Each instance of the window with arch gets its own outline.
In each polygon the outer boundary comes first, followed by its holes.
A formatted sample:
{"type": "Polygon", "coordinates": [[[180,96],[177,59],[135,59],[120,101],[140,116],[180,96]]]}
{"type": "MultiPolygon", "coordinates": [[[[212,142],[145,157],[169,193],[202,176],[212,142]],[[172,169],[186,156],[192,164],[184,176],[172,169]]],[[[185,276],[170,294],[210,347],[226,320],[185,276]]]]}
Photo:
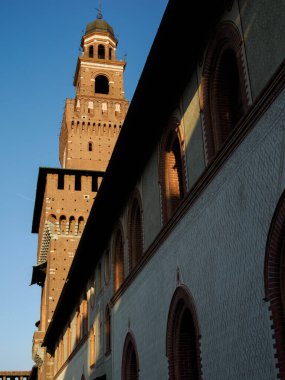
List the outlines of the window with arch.
{"type": "Polygon", "coordinates": [[[185,161],[183,148],[182,147],[182,140],[178,121],[172,119],[164,135],[161,143],[160,162],[160,178],[162,202],[162,216],[163,224],[167,222],[170,218],[180,202],[184,198],[186,191],[186,177],[184,161],[185,161]]]}
{"type": "Polygon", "coordinates": [[[69,232],[70,234],[74,234],[75,230],[75,220],[74,216],[71,216],[69,219],[69,232]]]}
{"type": "Polygon", "coordinates": [[[134,194],[130,204],[128,218],[128,233],[129,267],[130,271],[135,267],[141,257],[143,253],[143,227],[142,212],[141,199],[138,191],[135,191],[135,194],[134,194]]]}
{"type": "Polygon", "coordinates": [[[121,230],[119,227],[115,233],[113,244],[113,248],[114,268],[114,290],[117,291],[122,284],[124,279],[124,247],[123,238],[121,230]]]}
{"type": "Polygon", "coordinates": [[[105,46],[101,44],[99,45],[98,46],[98,58],[101,59],[105,59],[105,46]]]}
{"type": "Polygon", "coordinates": [[[105,355],[109,355],[111,351],[111,315],[109,306],[107,305],[105,312],[105,355]]]}
{"type": "Polygon", "coordinates": [[[112,48],[109,48],[109,60],[112,60],[112,48]]]}
{"type": "Polygon", "coordinates": [[[266,247],[264,272],[265,280],[265,300],[269,302],[273,325],[272,330],[273,344],[276,350],[277,367],[279,368],[278,378],[284,380],[285,378],[285,369],[282,364],[285,360],[285,191],[284,191],[275,209],[269,230],[266,247]]]}
{"type": "Polygon", "coordinates": [[[122,380],[138,380],[139,378],[139,362],[137,350],[135,341],[133,335],[129,332],[126,337],[124,344],[122,362],[122,380]]]}
{"type": "Polygon", "coordinates": [[[95,93],[102,94],[109,94],[109,81],[107,77],[103,75],[98,75],[95,79],[95,93]]]}
{"type": "Polygon", "coordinates": [[[88,151],[91,152],[93,151],[93,143],[92,142],[88,142],[88,151]]]}
{"type": "Polygon", "coordinates": [[[94,57],[94,48],[91,44],[91,46],[89,46],[88,53],[89,57],[92,58],[94,57]]]}
{"type": "Polygon", "coordinates": [[[168,316],[166,340],[166,349],[169,367],[169,380],[201,380],[201,363],[199,342],[200,334],[196,310],[191,294],[185,287],[181,286],[176,289],[176,290],[173,296],[170,307],[168,316]]]}
{"type": "Polygon", "coordinates": [[[78,219],[78,232],[80,235],[83,231],[84,227],[84,219],[81,215],[78,219]]]}
{"type": "Polygon", "coordinates": [[[66,217],[62,215],[61,217],[60,215],[59,226],[60,232],[61,234],[65,234],[66,232],[66,217]]]}
{"type": "Polygon", "coordinates": [[[249,103],[246,86],[246,75],[245,71],[243,45],[242,38],[236,25],[231,22],[224,22],[219,26],[213,39],[210,43],[206,55],[203,67],[202,82],[202,92],[203,96],[202,103],[203,118],[205,135],[205,142],[208,162],[212,159],[216,153],[222,146],[230,135],[239,121],[248,109],[249,103]]]}

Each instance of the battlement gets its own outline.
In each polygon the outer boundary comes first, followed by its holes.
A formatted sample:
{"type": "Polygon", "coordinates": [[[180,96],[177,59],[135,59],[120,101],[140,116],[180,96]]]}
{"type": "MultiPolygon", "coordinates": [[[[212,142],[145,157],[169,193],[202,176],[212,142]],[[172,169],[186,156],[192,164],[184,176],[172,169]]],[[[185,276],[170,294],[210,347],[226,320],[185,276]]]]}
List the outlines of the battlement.
{"type": "MultiPolygon", "coordinates": [[[[78,170],[47,168],[40,168],[39,172],[36,195],[32,228],[32,232],[38,233],[42,212],[47,207],[46,203],[57,201],[57,204],[61,204],[65,198],[70,199],[71,203],[76,199],[80,207],[80,201],[81,199],[87,202],[95,197],[101,183],[104,173],[99,171],[78,170]],[[56,194],[60,195],[60,199],[57,195],[56,194]]],[[[60,212],[56,208],[56,212],[60,212]]]]}

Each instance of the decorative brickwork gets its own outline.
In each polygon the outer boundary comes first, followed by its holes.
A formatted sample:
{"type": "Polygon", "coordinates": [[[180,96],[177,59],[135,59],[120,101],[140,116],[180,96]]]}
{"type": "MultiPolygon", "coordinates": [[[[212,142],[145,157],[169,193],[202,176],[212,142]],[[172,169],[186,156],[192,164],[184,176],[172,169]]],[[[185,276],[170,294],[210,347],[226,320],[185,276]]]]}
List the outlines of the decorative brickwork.
{"type": "Polygon", "coordinates": [[[272,320],[273,338],[275,342],[274,347],[276,351],[277,366],[279,370],[278,378],[285,379],[285,253],[284,249],[285,237],[285,193],[284,191],[275,210],[269,231],[266,249],[265,268],[265,289],[266,297],[270,304],[269,309],[272,315],[272,320]]]}
{"type": "Polygon", "coordinates": [[[192,297],[189,291],[183,286],[181,286],[176,289],[171,302],[168,318],[166,342],[166,352],[169,364],[169,380],[195,380],[202,379],[201,360],[199,340],[200,340],[200,332],[195,305],[192,297]]]}
{"type": "Polygon", "coordinates": [[[159,173],[161,189],[162,219],[164,225],[167,222],[177,207],[180,202],[184,197],[186,193],[186,179],[185,156],[183,146],[183,140],[181,131],[178,120],[173,118],[170,121],[166,129],[161,142],[159,173]]]}
{"type": "Polygon", "coordinates": [[[129,332],[126,337],[124,345],[122,363],[122,380],[138,380],[139,378],[139,365],[138,354],[136,346],[135,340],[132,333],[130,332],[129,332]]]}
{"type": "Polygon", "coordinates": [[[141,257],[143,253],[143,228],[142,209],[142,205],[140,195],[138,190],[136,189],[130,201],[128,216],[128,240],[129,262],[129,271],[131,271],[136,265],[141,257]]]}
{"type": "Polygon", "coordinates": [[[202,86],[202,97],[201,102],[203,114],[204,129],[206,152],[208,161],[211,161],[216,153],[224,143],[240,119],[247,111],[249,104],[246,76],[245,60],[243,46],[243,41],[237,27],[231,22],[226,22],[220,24],[212,40],[207,51],[203,68],[202,86]]]}

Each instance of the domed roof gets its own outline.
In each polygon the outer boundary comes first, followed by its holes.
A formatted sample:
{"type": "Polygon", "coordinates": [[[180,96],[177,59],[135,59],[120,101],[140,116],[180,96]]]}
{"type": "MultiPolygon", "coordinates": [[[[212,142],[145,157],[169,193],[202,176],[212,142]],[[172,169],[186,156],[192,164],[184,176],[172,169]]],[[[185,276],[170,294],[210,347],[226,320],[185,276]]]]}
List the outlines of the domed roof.
{"type": "Polygon", "coordinates": [[[109,33],[115,38],[114,32],[112,27],[104,20],[100,18],[97,18],[96,20],[90,23],[88,23],[86,28],[85,35],[96,31],[105,33],[109,33]]]}

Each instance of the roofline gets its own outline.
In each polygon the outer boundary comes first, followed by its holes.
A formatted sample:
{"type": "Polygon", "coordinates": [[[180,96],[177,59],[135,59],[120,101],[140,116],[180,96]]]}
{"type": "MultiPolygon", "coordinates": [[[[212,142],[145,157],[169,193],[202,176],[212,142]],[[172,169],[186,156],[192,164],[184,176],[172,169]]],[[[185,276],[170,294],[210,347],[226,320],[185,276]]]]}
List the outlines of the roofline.
{"type": "Polygon", "coordinates": [[[70,169],[56,168],[40,167],[39,169],[35,201],[33,216],[32,227],[32,233],[38,233],[39,229],[40,219],[41,215],[44,196],[45,191],[46,181],[47,174],[66,174],[73,175],[77,174],[88,175],[94,175],[103,176],[105,172],[101,171],[70,169]]]}
{"type": "Polygon", "coordinates": [[[68,277],[60,297],[52,319],[49,325],[43,341],[49,352],[54,352],[56,342],[76,305],[96,264],[107,244],[111,232],[143,170],[156,147],[167,121],[176,107],[187,82],[195,72],[197,62],[204,50],[210,35],[222,14],[228,0],[209,0],[183,1],[169,0],[164,14],[143,70],[106,172],[98,193],[95,199],[69,272],[68,277]],[[181,35],[189,35],[187,46],[182,42],[181,35]],[[175,49],[169,49],[169,41],[175,41],[175,49]],[[191,55],[183,53],[188,45],[191,50],[191,55]],[[154,91],[153,84],[160,91],[154,91]],[[132,170],[135,165],[136,171],[132,170]]]}

